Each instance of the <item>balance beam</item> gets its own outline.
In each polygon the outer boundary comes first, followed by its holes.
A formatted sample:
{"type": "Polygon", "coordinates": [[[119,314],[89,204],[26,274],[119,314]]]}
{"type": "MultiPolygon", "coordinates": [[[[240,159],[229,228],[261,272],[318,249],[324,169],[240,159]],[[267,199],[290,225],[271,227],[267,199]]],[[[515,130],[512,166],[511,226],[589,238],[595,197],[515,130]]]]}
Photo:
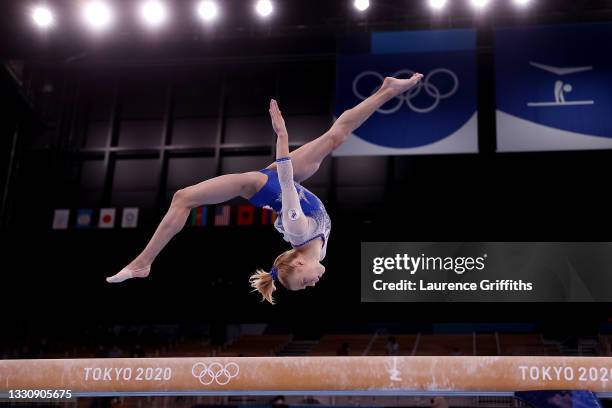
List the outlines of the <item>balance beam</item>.
{"type": "Polygon", "coordinates": [[[147,395],[268,395],[274,394],[379,395],[510,395],[517,391],[546,390],[590,390],[601,396],[612,392],[612,358],[592,357],[332,357],[306,357],[168,358],[54,359],[0,360],[0,395],[6,396],[9,390],[70,390],[74,396],[147,395]]]}

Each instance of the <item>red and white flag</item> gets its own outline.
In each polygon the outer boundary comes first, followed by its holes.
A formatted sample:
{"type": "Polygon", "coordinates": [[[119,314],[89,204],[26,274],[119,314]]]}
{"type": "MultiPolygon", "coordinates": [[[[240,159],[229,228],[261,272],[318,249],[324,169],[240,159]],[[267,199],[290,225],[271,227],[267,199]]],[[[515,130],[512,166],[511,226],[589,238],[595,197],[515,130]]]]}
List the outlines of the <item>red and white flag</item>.
{"type": "Polygon", "coordinates": [[[100,210],[100,214],[98,227],[101,228],[114,228],[115,222],[115,215],[116,209],[114,208],[103,208],[100,210]]]}

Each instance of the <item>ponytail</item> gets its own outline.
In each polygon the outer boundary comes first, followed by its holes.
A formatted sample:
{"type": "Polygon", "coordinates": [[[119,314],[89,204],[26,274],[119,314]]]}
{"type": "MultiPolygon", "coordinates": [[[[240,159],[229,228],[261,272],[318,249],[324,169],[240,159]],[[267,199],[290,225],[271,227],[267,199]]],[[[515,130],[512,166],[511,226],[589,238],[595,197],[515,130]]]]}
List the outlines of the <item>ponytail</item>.
{"type": "Polygon", "coordinates": [[[272,294],[276,289],[275,280],[279,281],[282,285],[287,286],[286,277],[290,275],[294,272],[294,268],[290,263],[299,255],[293,248],[282,253],[275,259],[272,270],[276,276],[273,276],[273,272],[267,272],[261,269],[257,269],[255,273],[249,277],[249,281],[252,288],[260,293],[263,297],[262,301],[267,300],[270,304],[275,304],[272,294]]]}
{"type": "Polygon", "coordinates": [[[275,304],[272,295],[276,288],[272,274],[260,269],[258,269],[249,279],[251,287],[260,292],[263,297],[262,301],[263,300],[267,300],[270,304],[275,304]]]}

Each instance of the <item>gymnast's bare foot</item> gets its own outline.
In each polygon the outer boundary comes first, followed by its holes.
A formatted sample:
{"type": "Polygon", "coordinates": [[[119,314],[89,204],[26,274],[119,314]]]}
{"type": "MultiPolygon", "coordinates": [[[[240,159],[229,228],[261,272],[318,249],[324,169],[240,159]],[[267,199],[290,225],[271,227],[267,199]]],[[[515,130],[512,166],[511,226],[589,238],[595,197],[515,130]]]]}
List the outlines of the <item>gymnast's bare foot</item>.
{"type": "Polygon", "coordinates": [[[411,78],[407,79],[401,79],[390,77],[386,77],[381,88],[382,89],[393,89],[395,94],[400,94],[410,89],[416,85],[423,77],[423,75],[419,73],[414,73],[411,78]]]}
{"type": "Polygon", "coordinates": [[[128,279],[136,277],[140,278],[144,278],[148,276],[150,272],[151,265],[146,265],[140,261],[135,260],[124,268],[118,273],[110,277],[106,277],[106,281],[110,283],[117,283],[122,282],[128,279]]]}

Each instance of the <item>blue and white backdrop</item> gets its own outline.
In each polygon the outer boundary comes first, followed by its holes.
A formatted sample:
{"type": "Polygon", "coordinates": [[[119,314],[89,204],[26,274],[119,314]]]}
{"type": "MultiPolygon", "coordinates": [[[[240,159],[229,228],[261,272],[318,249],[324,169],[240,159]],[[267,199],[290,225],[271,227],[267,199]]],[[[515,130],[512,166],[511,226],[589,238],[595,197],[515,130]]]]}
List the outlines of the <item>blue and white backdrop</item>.
{"type": "Polygon", "coordinates": [[[502,152],[527,151],[606,149],[612,148],[612,56],[610,42],[612,35],[612,23],[567,25],[498,29],[495,34],[497,119],[497,150],[502,152]]]}
{"type": "Polygon", "coordinates": [[[337,87],[335,117],[365,99],[379,88],[385,76],[408,78],[415,72],[421,72],[425,76],[420,85],[388,102],[349,137],[348,141],[334,152],[335,156],[471,153],[478,152],[476,60],[476,33],[473,29],[455,30],[388,32],[371,33],[366,53],[339,54],[337,60],[337,87]]]}

